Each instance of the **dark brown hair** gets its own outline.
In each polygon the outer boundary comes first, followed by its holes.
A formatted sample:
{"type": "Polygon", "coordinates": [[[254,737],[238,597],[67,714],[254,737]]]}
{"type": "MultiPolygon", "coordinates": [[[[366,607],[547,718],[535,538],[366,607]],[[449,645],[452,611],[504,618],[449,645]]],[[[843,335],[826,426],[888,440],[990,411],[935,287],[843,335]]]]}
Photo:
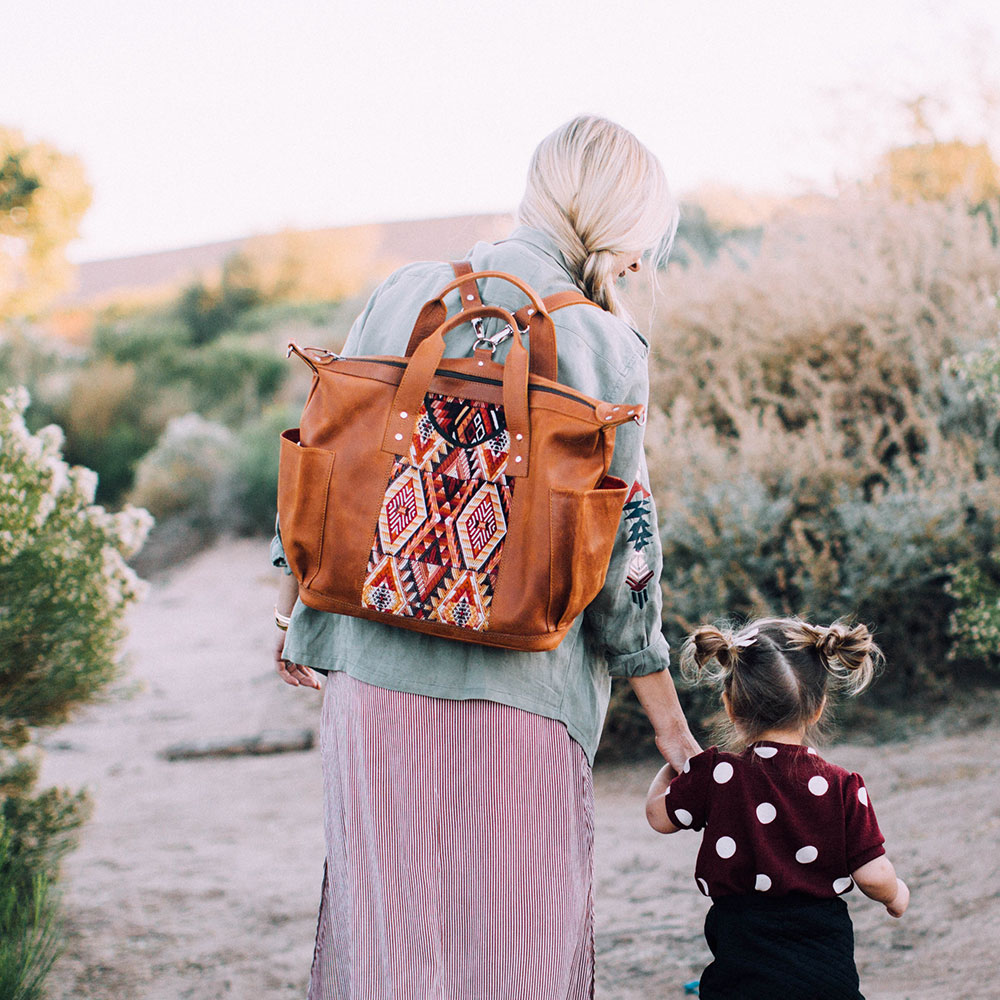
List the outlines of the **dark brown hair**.
{"type": "Polygon", "coordinates": [[[860,693],[871,681],[884,660],[867,626],[851,625],[838,621],[827,627],[815,626],[794,618],[768,618],[752,622],[737,630],[706,625],[696,630],[685,643],[681,655],[681,672],[688,680],[718,684],[728,701],[738,739],[726,742],[751,743],[768,730],[802,728],[814,736],[811,722],[823,706],[831,685],[845,689],[850,694],[860,693]]]}

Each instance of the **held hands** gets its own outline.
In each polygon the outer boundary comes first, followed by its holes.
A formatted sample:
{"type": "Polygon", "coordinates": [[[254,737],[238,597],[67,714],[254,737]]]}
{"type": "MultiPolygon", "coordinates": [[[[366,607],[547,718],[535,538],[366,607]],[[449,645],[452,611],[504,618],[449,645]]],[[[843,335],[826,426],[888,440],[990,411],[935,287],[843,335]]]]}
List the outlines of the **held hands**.
{"type": "Polygon", "coordinates": [[[673,769],[674,773],[671,777],[675,776],[680,773],[688,759],[700,753],[702,750],[685,724],[674,728],[662,734],[659,730],[655,734],[655,744],[661,755],[673,769]]]}
{"type": "Polygon", "coordinates": [[[305,686],[320,690],[321,686],[319,679],[309,667],[297,664],[282,658],[286,632],[277,628],[272,648],[272,654],[277,672],[284,682],[292,686],[305,686]]]}
{"type": "Polygon", "coordinates": [[[895,918],[901,917],[906,910],[908,906],[910,895],[908,887],[903,880],[897,877],[897,891],[893,900],[885,905],[889,915],[895,918]]]}

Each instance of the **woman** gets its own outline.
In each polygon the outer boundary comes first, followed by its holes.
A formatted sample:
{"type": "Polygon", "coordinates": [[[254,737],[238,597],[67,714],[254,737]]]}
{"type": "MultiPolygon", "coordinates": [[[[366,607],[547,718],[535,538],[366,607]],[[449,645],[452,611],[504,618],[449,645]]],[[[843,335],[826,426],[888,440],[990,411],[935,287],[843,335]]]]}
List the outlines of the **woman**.
{"type": "MultiPolygon", "coordinates": [[[[628,677],[654,728],[657,746],[678,770],[698,748],[682,716],[668,669],[669,651],[660,631],[660,550],[642,445],[642,428],[631,423],[618,428],[610,473],[632,484],[604,587],[555,650],[525,653],[462,643],[311,609],[296,601],[296,580],[284,577],[277,604],[276,668],[287,684],[320,687],[315,670],[327,671],[320,739],[325,781],[326,871],[309,997],[318,998],[589,998],[593,991],[592,765],[614,676],[628,677]]],[[[647,343],[628,323],[615,282],[670,244],[677,213],[659,163],[629,132],[606,120],[582,115],[547,137],[534,153],[517,228],[505,242],[476,245],[467,258],[474,271],[501,270],[523,279],[542,296],[580,289],[600,310],[581,303],[555,311],[559,380],[590,396],[618,403],[647,403],[647,343]]],[[[417,313],[454,276],[448,263],[417,263],[399,270],[378,288],[352,329],[343,352],[349,355],[402,355],[417,313]]],[[[514,311],[525,302],[516,288],[498,278],[478,282],[483,301],[514,311]]],[[[448,336],[448,356],[470,355],[476,334],[466,325],[448,336]]],[[[285,565],[279,535],[272,551],[276,565],[285,565]]]]}

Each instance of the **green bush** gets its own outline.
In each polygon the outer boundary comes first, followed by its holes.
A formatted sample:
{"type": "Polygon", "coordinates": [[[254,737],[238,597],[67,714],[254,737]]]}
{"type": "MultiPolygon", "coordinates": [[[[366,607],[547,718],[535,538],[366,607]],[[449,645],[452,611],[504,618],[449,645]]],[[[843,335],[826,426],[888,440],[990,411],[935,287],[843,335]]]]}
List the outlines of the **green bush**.
{"type": "Polygon", "coordinates": [[[285,406],[275,406],[269,408],[256,420],[241,428],[237,435],[233,488],[235,504],[239,511],[239,529],[249,534],[270,532],[275,522],[279,455],[279,434],[287,428],[296,425],[299,415],[298,409],[285,406]]]}
{"type": "Polygon", "coordinates": [[[52,426],[32,435],[23,421],[29,395],[21,389],[0,396],[0,730],[0,921],[12,929],[0,948],[0,996],[35,998],[49,956],[45,884],[56,876],[59,858],[72,844],[73,833],[85,816],[83,795],[51,788],[35,794],[38,761],[28,748],[35,729],[64,722],[75,707],[94,699],[118,676],[117,647],[123,635],[122,612],[140,594],[141,583],[124,561],[140,547],[151,523],[147,512],[130,509],[114,515],[93,504],[97,476],[88,469],[70,467],[60,458],[61,432],[52,426]]]}
{"type": "Polygon", "coordinates": [[[228,337],[201,349],[178,352],[158,365],[158,377],[163,382],[182,385],[188,390],[193,408],[200,414],[233,427],[256,416],[274,396],[286,375],[286,362],[274,352],[245,347],[234,338],[228,337]]]}
{"type": "Polygon", "coordinates": [[[986,559],[969,560],[951,567],[951,578],[946,589],[956,603],[948,624],[956,643],[950,653],[952,659],[962,658],[982,662],[994,668],[1000,666],[1000,552],[993,551],[986,559]]]}
{"type": "MultiPolygon", "coordinates": [[[[946,588],[955,605],[948,624],[955,643],[949,656],[956,660],[969,660],[995,668],[1000,665],[1000,549],[986,545],[949,567],[950,579],[946,588]]],[[[956,361],[953,370],[957,385],[964,391],[958,394],[985,427],[986,432],[981,439],[980,463],[985,466],[996,464],[995,455],[1000,448],[1000,340],[994,339],[956,361]]]]}

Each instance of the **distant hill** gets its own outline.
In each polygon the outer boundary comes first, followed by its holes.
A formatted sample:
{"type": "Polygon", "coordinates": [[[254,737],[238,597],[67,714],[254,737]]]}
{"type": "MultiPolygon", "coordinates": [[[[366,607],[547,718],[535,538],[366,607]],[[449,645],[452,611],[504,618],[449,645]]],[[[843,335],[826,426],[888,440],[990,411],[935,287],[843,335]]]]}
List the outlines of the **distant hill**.
{"type": "Polygon", "coordinates": [[[77,270],[75,287],[61,298],[59,305],[64,309],[102,305],[117,299],[140,299],[169,293],[186,284],[216,277],[226,259],[239,252],[266,259],[286,252],[294,242],[297,252],[311,246],[330,251],[329,268],[343,267],[347,286],[360,282],[359,274],[369,281],[378,280],[402,264],[421,259],[451,259],[462,256],[478,240],[494,241],[505,236],[514,225],[510,215],[470,215],[455,217],[260,235],[167,251],[82,263],[77,270]]]}

